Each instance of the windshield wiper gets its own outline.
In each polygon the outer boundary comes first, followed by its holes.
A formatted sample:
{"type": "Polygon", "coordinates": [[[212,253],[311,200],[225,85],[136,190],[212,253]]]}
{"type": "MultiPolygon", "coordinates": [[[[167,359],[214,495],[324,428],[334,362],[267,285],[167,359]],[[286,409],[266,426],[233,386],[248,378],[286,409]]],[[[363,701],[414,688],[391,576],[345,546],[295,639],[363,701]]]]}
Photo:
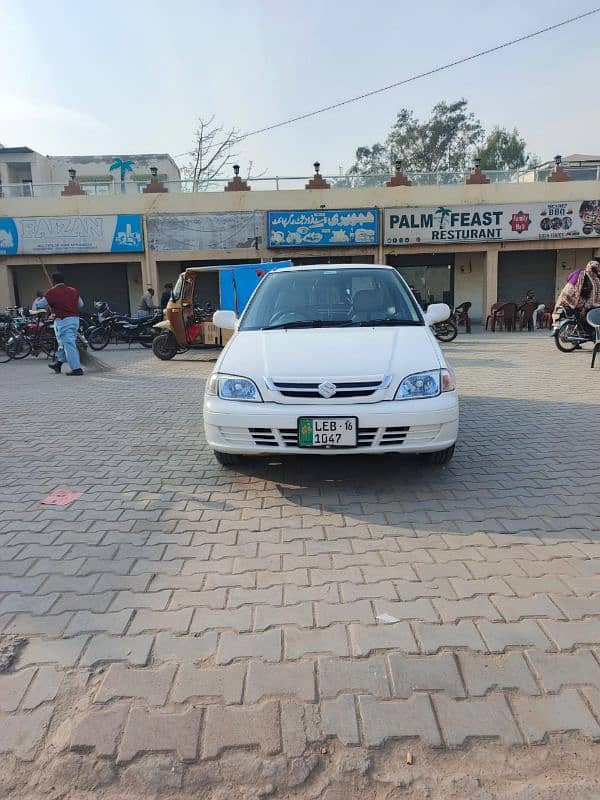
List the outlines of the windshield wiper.
{"type": "Polygon", "coordinates": [[[294,328],[309,328],[336,327],[348,325],[347,321],[325,320],[298,320],[295,321],[262,327],[261,330],[270,330],[294,328]]]}
{"type": "Polygon", "coordinates": [[[385,318],[379,318],[381,319],[366,320],[350,323],[351,325],[359,327],[393,326],[415,326],[423,324],[420,321],[403,319],[385,318]]]}

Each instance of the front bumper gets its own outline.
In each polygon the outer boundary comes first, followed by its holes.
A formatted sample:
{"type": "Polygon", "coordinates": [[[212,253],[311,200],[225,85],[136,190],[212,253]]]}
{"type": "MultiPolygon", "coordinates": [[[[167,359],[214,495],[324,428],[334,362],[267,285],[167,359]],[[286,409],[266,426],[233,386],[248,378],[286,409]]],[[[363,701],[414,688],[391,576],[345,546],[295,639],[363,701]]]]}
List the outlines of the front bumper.
{"type": "Polygon", "coordinates": [[[444,450],[456,442],[459,422],[458,396],[454,390],[429,399],[341,405],[256,403],[229,401],[216,397],[206,397],[204,404],[204,422],[207,441],[211,448],[218,451],[239,454],[267,455],[271,453],[304,455],[377,454],[389,452],[419,453],[444,450]],[[297,442],[298,417],[358,417],[358,447],[345,449],[333,448],[299,448],[297,442]]]}

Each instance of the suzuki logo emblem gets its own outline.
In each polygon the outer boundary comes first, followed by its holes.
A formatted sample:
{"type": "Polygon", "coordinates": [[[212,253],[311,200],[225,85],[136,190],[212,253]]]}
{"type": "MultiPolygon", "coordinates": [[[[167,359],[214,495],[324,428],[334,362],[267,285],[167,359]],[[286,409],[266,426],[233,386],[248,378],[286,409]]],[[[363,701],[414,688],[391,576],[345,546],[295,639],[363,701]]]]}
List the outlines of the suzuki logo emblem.
{"type": "Polygon", "coordinates": [[[328,399],[332,397],[336,394],[337,388],[335,384],[330,381],[323,381],[318,387],[318,392],[323,398],[328,399]]]}

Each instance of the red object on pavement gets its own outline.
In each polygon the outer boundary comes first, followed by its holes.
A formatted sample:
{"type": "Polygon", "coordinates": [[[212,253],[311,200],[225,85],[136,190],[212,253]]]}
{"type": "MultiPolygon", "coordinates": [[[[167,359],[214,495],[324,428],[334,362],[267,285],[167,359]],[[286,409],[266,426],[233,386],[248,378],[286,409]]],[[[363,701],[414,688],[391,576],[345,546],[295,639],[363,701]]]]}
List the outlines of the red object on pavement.
{"type": "Polygon", "coordinates": [[[52,505],[65,506],[82,496],[83,492],[72,491],[68,490],[58,489],[43,499],[40,503],[47,505],[52,505]]]}

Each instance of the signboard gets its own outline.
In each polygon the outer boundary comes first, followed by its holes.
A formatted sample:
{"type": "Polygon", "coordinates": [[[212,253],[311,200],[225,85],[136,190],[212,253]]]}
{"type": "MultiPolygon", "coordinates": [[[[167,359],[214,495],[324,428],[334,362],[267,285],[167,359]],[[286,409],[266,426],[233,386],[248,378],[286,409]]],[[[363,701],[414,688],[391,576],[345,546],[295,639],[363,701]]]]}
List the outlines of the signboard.
{"type": "Polygon", "coordinates": [[[261,247],[264,239],[264,212],[255,211],[246,212],[181,214],[152,214],[147,216],[147,229],[149,248],[154,251],[169,251],[224,250],[261,247]]]}
{"type": "Polygon", "coordinates": [[[12,218],[8,217],[0,217],[0,255],[35,254],[106,253],[143,252],[143,243],[141,215],[120,214],[118,215],[87,216],[33,217],[12,218]]]}
{"type": "Polygon", "coordinates": [[[379,240],[379,210],[366,208],[360,209],[273,211],[267,214],[268,228],[268,235],[267,239],[269,248],[345,246],[361,246],[376,245],[379,240]]]}
{"type": "Polygon", "coordinates": [[[384,209],[384,245],[430,243],[455,243],[521,240],[549,240],[594,237],[600,236],[600,200],[575,200],[561,202],[508,204],[470,206],[458,205],[454,206],[410,207],[384,209]]]}

